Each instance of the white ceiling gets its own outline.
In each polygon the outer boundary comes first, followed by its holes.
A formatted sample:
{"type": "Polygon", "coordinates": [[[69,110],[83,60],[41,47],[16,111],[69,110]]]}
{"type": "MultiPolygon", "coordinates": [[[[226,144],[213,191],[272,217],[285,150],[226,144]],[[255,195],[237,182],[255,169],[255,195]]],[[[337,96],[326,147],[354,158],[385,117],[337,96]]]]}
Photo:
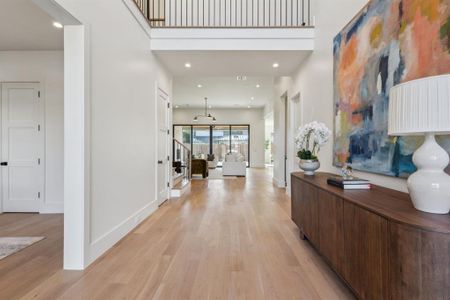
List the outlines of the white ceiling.
{"type": "Polygon", "coordinates": [[[173,102],[176,108],[183,108],[204,107],[204,98],[207,97],[209,104],[214,108],[246,108],[250,106],[253,108],[260,108],[265,106],[273,97],[273,77],[254,77],[248,76],[246,80],[238,81],[236,76],[218,77],[211,76],[207,77],[196,76],[198,77],[178,77],[174,79],[173,88],[173,102]],[[197,88],[200,83],[203,88],[197,88]],[[259,84],[259,89],[255,86],[259,84]]]}
{"type": "Polygon", "coordinates": [[[297,69],[300,64],[311,52],[309,51],[155,51],[156,55],[174,76],[234,76],[238,75],[257,76],[269,76],[273,77],[290,75],[297,69]],[[189,69],[185,68],[185,65],[188,61],[193,66],[189,69]],[[275,62],[279,63],[279,68],[274,69],[272,66],[275,62]]]}
{"type": "Polygon", "coordinates": [[[54,20],[47,14],[29,0],[0,0],[0,51],[25,50],[63,50],[63,30],[55,28],[52,24],[54,20]]]}

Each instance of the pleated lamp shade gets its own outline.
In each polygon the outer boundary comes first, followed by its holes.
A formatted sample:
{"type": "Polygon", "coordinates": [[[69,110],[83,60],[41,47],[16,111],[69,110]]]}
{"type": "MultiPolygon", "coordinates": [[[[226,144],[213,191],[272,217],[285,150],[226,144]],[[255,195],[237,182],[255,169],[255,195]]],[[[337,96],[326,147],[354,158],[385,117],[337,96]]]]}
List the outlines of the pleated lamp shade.
{"type": "Polygon", "coordinates": [[[429,77],[411,81],[393,87],[390,92],[389,117],[389,126],[388,133],[393,136],[416,135],[420,133],[450,134],[450,74],[445,75],[429,77]]]}

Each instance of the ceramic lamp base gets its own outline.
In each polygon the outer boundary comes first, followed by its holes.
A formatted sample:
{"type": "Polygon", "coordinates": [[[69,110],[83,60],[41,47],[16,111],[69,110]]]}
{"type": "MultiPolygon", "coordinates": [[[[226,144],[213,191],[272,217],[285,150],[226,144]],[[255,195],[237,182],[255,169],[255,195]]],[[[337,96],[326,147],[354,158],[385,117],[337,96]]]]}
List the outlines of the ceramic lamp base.
{"type": "Polygon", "coordinates": [[[450,176],[443,171],[449,165],[449,154],[436,142],[434,134],[428,133],[426,136],[424,144],[414,152],[413,161],[419,170],[411,175],[408,180],[408,189],[410,193],[414,207],[421,211],[437,214],[448,214],[450,210],[450,176]]]}

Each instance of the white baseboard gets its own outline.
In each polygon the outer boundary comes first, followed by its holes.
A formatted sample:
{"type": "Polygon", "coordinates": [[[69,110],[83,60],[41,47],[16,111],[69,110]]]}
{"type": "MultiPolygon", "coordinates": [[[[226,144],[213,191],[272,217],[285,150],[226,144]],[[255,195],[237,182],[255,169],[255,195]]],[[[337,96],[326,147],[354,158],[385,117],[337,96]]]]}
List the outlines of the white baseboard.
{"type": "Polygon", "coordinates": [[[93,262],[108,250],[129,233],[154,212],[158,208],[157,201],[155,200],[145,206],[129,217],[121,223],[105,234],[90,244],[88,265],[93,262]]]}
{"type": "Polygon", "coordinates": [[[273,178],[273,183],[279,188],[285,188],[286,186],[285,182],[283,181],[285,180],[276,179],[278,178],[273,178]]]}
{"type": "Polygon", "coordinates": [[[39,211],[40,214],[60,214],[64,213],[64,203],[54,202],[52,203],[44,203],[44,204],[39,211]]]}
{"type": "Polygon", "coordinates": [[[254,163],[256,164],[251,164],[251,168],[265,168],[265,164],[263,163],[254,163]]]}

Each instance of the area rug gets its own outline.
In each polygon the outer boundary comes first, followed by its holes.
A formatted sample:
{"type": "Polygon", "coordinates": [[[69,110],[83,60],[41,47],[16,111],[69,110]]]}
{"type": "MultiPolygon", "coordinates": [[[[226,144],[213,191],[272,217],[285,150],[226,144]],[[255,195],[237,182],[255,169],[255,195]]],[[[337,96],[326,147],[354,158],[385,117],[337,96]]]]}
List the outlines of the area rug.
{"type": "Polygon", "coordinates": [[[0,237],[0,260],[1,260],[28,247],[44,239],[46,237],[0,237]]]}

